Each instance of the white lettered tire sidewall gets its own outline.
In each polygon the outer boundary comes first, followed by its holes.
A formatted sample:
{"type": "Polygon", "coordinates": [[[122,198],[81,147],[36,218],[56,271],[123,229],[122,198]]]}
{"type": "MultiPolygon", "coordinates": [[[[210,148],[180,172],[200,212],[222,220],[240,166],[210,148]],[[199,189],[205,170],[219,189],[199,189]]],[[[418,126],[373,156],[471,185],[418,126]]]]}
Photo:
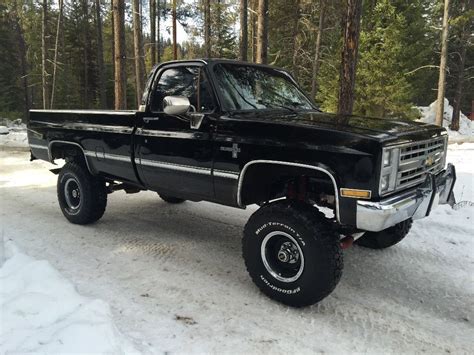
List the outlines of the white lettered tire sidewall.
{"type": "Polygon", "coordinates": [[[270,221],[265,223],[256,229],[255,234],[256,241],[259,241],[260,248],[257,248],[257,252],[260,253],[261,272],[259,276],[260,279],[266,287],[268,287],[274,291],[284,294],[290,295],[299,293],[301,289],[297,281],[304,276],[306,266],[305,250],[305,243],[298,232],[296,230],[284,223],[274,221],[270,221]],[[273,276],[266,268],[262,259],[261,253],[261,246],[264,238],[272,232],[281,232],[289,234],[297,243],[303,255],[302,259],[303,267],[302,273],[295,281],[289,282],[280,281],[273,276]]]}
{"type": "Polygon", "coordinates": [[[300,203],[277,202],[263,207],[251,216],[245,228],[243,243],[243,254],[247,268],[255,284],[269,297],[285,304],[298,307],[313,304],[324,298],[335,288],[342,274],[342,253],[337,235],[333,232],[328,223],[314,207],[300,203]],[[304,264],[302,273],[297,279],[291,282],[284,282],[276,279],[265,267],[261,254],[261,246],[265,236],[275,231],[280,231],[288,234],[296,240],[303,255],[304,264]]]}

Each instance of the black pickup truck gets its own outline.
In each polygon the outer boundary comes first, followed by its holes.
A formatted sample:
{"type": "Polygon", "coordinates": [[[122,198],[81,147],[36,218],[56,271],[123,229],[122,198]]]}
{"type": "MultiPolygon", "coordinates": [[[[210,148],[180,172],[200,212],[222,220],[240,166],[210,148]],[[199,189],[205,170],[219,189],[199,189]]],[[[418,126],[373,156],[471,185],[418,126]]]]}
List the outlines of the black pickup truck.
{"type": "Polygon", "coordinates": [[[243,256],[251,278],[266,295],[288,305],[303,306],[318,302],[332,292],[341,277],[343,265],[342,249],[354,243],[376,249],[389,247],[401,241],[409,231],[413,220],[426,217],[437,204],[452,203],[455,172],[453,165],[446,166],[447,134],[443,128],[409,121],[336,115],[321,112],[302,91],[289,73],[279,68],[225,60],[191,60],[164,63],[154,67],[148,79],[141,104],[137,111],[70,110],[31,110],[28,125],[28,135],[32,159],[42,159],[53,163],[59,158],[67,162],[59,171],[57,190],[59,205],[64,215],[71,223],[86,224],[99,220],[105,211],[108,194],[121,189],[127,192],[156,191],[165,202],[208,201],[239,208],[254,204],[261,206],[250,218],[244,229],[243,256]]]}

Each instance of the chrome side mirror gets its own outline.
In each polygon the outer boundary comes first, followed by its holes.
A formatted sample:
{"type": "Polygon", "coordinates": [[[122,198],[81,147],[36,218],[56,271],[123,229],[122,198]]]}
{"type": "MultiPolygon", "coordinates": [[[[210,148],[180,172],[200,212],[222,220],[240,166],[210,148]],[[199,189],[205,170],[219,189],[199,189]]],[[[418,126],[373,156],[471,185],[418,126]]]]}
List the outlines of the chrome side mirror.
{"type": "Polygon", "coordinates": [[[189,110],[191,106],[190,102],[188,98],[183,96],[166,96],[163,100],[163,107],[164,113],[165,113],[169,115],[179,115],[186,114],[189,110]]]}

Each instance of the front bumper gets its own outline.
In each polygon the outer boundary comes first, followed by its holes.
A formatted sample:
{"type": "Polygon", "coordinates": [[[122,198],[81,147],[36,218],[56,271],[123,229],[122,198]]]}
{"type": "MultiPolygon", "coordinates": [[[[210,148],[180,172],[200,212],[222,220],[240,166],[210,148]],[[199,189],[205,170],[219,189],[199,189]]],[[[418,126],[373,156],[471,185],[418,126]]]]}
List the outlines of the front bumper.
{"type": "Polygon", "coordinates": [[[416,188],[392,197],[377,202],[357,200],[357,213],[356,218],[357,228],[361,230],[378,232],[410,218],[415,219],[420,219],[428,216],[433,208],[440,204],[449,204],[452,206],[455,202],[454,200],[453,189],[456,179],[455,166],[449,163],[447,169],[435,176],[432,174],[428,174],[424,183],[416,188]]]}

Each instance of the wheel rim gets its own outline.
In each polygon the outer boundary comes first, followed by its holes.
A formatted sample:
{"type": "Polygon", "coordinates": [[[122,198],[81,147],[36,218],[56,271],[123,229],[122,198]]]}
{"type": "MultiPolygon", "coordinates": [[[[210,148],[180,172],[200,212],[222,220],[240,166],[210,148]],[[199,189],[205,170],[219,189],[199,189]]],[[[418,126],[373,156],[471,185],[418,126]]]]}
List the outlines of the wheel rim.
{"type": "Polygon", "coordinates": [[[82,203],[81,192],[80,186],[76,179],[71,177],[72,178],[68,178],[64,185],[64,194],[67,207],[71,212],[76,212],[80,207],[82,203]]]}
{"type": "Polygon", "coordinates": [[[304,267],[304,255],[296,239],[287,233],[282,231],[275,231],[266,235],[261,244],[261,257],[266,270],[277,280],[288,283],[296,281],[302,274],[304,267]]]}

